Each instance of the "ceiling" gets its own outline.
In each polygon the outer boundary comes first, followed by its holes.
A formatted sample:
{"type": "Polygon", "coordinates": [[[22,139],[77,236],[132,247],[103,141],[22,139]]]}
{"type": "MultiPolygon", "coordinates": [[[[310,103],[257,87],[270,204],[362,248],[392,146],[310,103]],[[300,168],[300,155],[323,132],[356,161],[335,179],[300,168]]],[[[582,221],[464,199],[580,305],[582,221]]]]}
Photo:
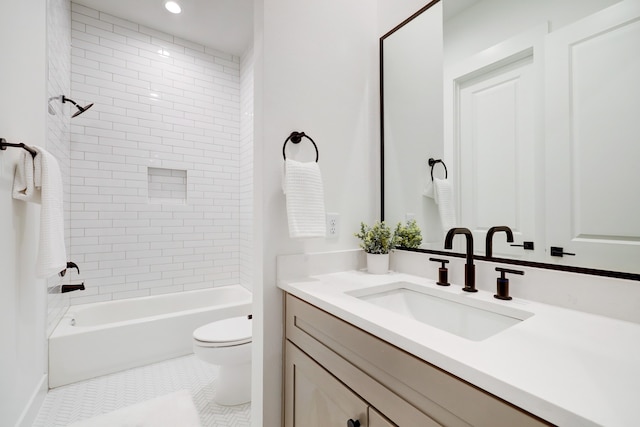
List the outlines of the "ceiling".
{"type": "Polygon", "coordinates": [[[73,0],[74,2],[154,29],[228,53],[240,56],[251,46],[253,35],[253,0],[180,0],[183,5],[183,12],[177,16],[165,10],[162,0],[73,0]]]}

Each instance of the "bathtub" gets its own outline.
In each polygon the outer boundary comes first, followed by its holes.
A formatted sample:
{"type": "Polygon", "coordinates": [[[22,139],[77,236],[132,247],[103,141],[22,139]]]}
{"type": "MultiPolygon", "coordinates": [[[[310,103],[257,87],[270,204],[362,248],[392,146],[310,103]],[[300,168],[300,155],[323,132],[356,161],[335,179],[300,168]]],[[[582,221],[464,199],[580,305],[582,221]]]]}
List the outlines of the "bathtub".
{"type": "Polygon", "coordinates": [[[52,388],[79,381],[192,353],[192,332],[201,325],[228,317],[251,314],[252,294],[239,284],[214,288],[154,296],[70,306],[49,338],[49,387],[52,388]]]}

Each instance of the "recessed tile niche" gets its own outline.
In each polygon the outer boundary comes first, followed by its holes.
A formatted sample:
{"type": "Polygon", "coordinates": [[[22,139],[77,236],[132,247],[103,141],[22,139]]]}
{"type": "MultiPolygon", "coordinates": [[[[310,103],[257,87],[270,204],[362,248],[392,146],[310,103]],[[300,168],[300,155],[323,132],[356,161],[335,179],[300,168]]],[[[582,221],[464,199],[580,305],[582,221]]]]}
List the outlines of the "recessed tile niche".
{"type": "Polygon", "coordinates": [[[187,171],[183,170],[162,168],[154,168],[148,167],[148,193],[149,203],[156,204],[186,204],[187,196],[187,171]]]}

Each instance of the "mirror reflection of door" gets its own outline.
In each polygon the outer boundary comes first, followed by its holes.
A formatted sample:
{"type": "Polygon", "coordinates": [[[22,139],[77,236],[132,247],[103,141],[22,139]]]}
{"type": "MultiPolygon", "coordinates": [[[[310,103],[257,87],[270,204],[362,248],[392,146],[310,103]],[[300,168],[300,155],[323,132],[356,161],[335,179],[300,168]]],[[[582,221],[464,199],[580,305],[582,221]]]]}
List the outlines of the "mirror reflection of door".
{"type": "Polygon", "coordinates": [[[622,2],[550,34],[547,39],[546,82],[547,207],[548,239],[549,246],[559,246],[576,256],[564,256],[559,262],[578,262],[592,267],[622,271],[638,271],[640,262],[640,113],[640,86],[637,81],[640,74],[640,1],[632,0],[622,2]]]}
{"type": "MultiPolygon", "coordinates": [[[[542,186],[536,182],[536,170],[540,170],[541,156],[535,147],[541,147],[543,133],[541,85],[542,63],[542,43],[547,26],[541,26],[493,47],[490,52],[483,52],[445,70],[445,92],[454,94],[445,100],[445,147],[451,147],[450,155],[456,175],[457,203],[459,214],[459,224],[472,230],[475,237],[475,253],[484,253],[485,235],[490,226],[507,225],[513,230],[516,241],[528,240],[541,242],[543,231],[536,223],[542,211],[536,208],[542,186]]],[[[528,252],[510,246],[505,239],[495,236],[493,256],[523,258],[528,252]]]]}

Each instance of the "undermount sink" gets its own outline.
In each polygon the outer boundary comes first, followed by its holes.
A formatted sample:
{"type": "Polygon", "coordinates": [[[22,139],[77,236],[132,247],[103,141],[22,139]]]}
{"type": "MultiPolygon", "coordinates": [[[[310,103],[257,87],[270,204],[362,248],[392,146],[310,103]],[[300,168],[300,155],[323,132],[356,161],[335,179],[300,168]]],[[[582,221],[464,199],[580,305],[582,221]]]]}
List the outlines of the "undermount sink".
{"type": "Polygon", "coordinates": [[[388,284],[376,286],[349,292],[347,294],[382,308],[473,341],[481,341],[525,320],[534,314],[514,308],[476,299],[469,295],[461,295],[434,289],[408,282],[395,282],[388,284]]]}

